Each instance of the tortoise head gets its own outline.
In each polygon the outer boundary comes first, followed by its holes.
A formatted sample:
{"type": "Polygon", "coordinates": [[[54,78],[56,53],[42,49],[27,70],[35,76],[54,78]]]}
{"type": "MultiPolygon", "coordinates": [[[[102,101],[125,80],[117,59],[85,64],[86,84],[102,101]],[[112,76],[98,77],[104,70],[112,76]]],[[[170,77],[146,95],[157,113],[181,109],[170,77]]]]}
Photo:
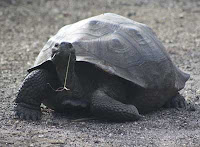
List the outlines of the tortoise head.
{"type": "Polygon", "coordinates": [[[51,55],[53,63],[56,65],[60,64],[63,65],[63,64],[68,62],[68,60],[73,61],[74,63],[75,59],[75,50],[72,45],[72,44],[67,42],[63,42],[59,44],[57,43],[56,43],[54,48],[52,50],[52,55],[51,55]],[[69,56],[71,56],[70,59],[69,58],[69,56]]]}
{"type": "Polygon", "coordinates": [[[66,72],[67,70],[69,73],[68,77],[69,76],[73,74],[72,72],[74,71],[74,64],[76,60],[75,49],[74,49],[72,44],[68,42],[62,42],[59,44],[55,44],[55,46],[52,50],[52,52],[51,59],[54,64],[56,68],[57,73],[61,82],[62,83],[63,83],[65,78],[66,72]]]}

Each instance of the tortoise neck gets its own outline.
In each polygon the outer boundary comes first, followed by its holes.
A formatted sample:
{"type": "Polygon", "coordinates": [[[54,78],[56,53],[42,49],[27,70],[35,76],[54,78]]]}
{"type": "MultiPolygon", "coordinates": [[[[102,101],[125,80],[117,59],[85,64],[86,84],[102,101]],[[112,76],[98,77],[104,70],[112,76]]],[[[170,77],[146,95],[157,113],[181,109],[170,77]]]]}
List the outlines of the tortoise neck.
{"type": "Polygon", "coordinates": [[[74,89],[75,82],[77,78],[75,71],[74,67],[75,69],[75,66],[73,62],[71,65],[70,63],[66,69],[66,71],[64,77],[63,86],[65,86],[69,89],[74,89]]]}

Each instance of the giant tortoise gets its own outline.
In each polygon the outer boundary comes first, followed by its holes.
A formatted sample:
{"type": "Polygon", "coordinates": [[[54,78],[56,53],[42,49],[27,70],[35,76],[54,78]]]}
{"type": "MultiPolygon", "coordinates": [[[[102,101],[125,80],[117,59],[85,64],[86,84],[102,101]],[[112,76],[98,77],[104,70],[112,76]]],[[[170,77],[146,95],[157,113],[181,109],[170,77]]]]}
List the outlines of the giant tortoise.
{"type": "Polygon", "coordinates": [[[41,103],[57,112],[67,113],[70,112],[86,112],[90,113],[97,118],[115,121],[132,121],[137,120],[144,115],[141,115],[156,110],[162,107],[185,107],[185,100],[178,92],[185,87],[185,82],[189,79],[189,75],[183,72],[175,66],[166,51],[164,47],[155,34],[152,29],[145,25],[116,14],[106,13],[80,21],[76,23],[62,27],[55,36],[51,37],[40,52],[32,68],[28,70],[28,74],[24,80],[15,101],[16,103],[15,111],[17,116],[22,119],[26,119],[37,120],[41,118],[41,103]]]}

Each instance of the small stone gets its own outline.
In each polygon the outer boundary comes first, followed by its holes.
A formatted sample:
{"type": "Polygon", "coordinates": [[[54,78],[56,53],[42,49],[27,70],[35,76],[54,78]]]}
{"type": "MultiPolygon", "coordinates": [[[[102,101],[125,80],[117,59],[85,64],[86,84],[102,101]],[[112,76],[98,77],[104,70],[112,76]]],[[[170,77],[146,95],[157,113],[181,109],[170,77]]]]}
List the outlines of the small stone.
{"type": "Polygon", "coordinates": [[[52,143],[50,144],[64,144],[64,140],[55,140],[53,138],[50,142],[52,143]]]}
{"type": "Polygon", "coordinates": [[[200,95],[200,89],[197,89],[196,94],[199,95],[200,95]]]}
{"type": "Polygon", "coordinates": [[[37,136],[39,137],[40,138],[44,137],[45,136],[41,134],[37,136]]]}
{"type": "Polygon", "coordinates": [[[40,106],[41,108],[46,109],[47,107],[42,103],[40,106]]]}
{"type": "Polygon", "coordinates": [[[195,105],[191,104],[190,104],[187,109],[187,111],[196,111],[195,105]]]}
{"type": "Polygon", "coordinates": [[[72,16],[71,15],[71,14],[66,12],[63,12],[63,16],[66,17],[72,16]]]}
{"type": "Polygon", "coordinates": [[[136,12],[128,12],[127,15],[127,17],[135,16],[136,14],[136,12]]]}
{"type": "Polygon", "coordinates": [[[179,13],[179,18],[182,19],[184,18],[184,14],[182,12],[180,15],[179,13]]]}
{"type": "Polygon", "coordinates": [[[167,43],[173,43],[173,41],[167,39],[166,42],[167,43]]]}
{"type": "Polygon", "coordinates": [[[99,140],[95,140],[95,141],[93,142],[97,144],[101,142],[99,140]]]}

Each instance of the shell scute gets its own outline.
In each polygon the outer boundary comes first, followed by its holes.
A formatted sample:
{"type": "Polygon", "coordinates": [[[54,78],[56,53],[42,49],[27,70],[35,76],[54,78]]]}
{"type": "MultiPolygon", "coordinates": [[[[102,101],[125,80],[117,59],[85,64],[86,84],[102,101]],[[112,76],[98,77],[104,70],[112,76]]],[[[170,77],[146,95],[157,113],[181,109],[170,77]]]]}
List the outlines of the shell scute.
{"type": "Polygon", "coordinates": [[[189,75],[184,73],[177,68],[172,62],[164,47],[155,34],[152,29],[145,25],[115,14],[108,13],[86,19],[70,25],[65,26],[59,30],[57,34],[51,38],[49,40],[42,50],[37,58],[34,66],[36,66],[47,60],[51,55],[50,55],[53,48],[56,43],[67,42],[71,42],[76,51],[77,62],[82,61],[94,64],[105,71],[125,79],[145,88],[154,89],[158,87],[162,88],[166,88],[166,85],[179,90],[183,88],[185,84],[189,77],[189,75]]]}

